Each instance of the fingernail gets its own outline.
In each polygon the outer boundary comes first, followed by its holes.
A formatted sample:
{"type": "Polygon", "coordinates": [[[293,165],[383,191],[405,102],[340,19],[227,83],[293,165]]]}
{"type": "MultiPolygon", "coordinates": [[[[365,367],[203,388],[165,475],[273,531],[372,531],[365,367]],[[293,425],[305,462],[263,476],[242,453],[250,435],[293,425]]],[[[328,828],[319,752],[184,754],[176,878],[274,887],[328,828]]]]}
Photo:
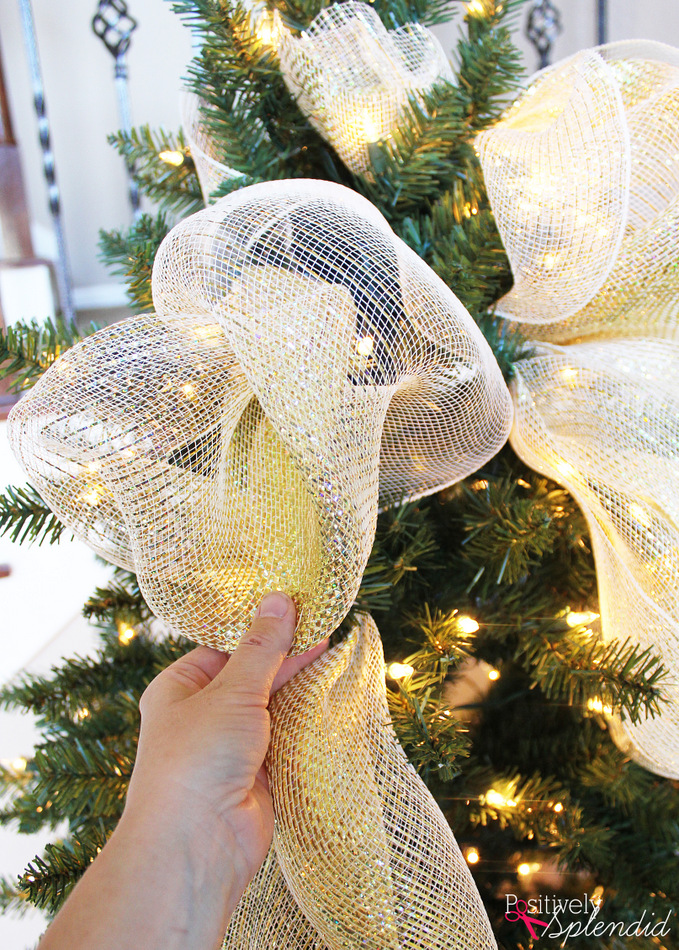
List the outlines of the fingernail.
{"type": "Polygon", "coordinates": [[[274,591],[265,595],[261,601],[255,616],[266,617],[273,617],[282,618],[286,616],[291,606],[291,600],[285,593],[278,591],[274,591]]]}

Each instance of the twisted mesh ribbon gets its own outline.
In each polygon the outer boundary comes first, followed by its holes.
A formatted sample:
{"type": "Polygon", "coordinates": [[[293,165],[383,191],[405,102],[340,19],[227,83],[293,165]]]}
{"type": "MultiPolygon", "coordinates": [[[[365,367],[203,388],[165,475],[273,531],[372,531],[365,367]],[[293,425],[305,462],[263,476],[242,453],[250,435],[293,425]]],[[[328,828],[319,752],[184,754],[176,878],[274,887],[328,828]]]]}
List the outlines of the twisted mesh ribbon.
{"type": "MultiPolygon", "coordinates": [[[[136,317],[90,336],[62,356],[11,412],[10,441],[26,472],[58,516],[103,557],[136,572],[141,590],[156,614],[192,639],[227,650],[237,642],[264,591],[280,587],[296,599],[299,620],[292,652],[301,652],[336,628],[354,601],[372,543],[378,506],[424,495],[469,474],[502,447],[511,423],[511,400],[491,352],[471,318],[447,287],[393,233],[373,205],[349,190],[323,181],[276,181],[240,190],[180,224],[166,237],[153,265],[154,314],[136,317]]],[[[487,920],[445,821],[398,749],[389,726],[375,627],[366,619],[350,640],[313,666],[275,701],[271,771],[277,818],[276,861],[270,859],[232,924],[230,947],[492,947],[487,920]]]]}
{"type": "Polygon", "coordinates": [[[412,96],[418,100],[438,82],[453,79],[451,68],[440,43],[429,30],[415,22],[388,32],[375,11],[368,4],[350,1],[324,8],[298,39],[286,34],[279,48],[280,67],[285,82],[309,121],[335,149],[346,166],[356,173],[370,175],[371,163],[370,144],[388,139],[398,126],[399,115],[412,96]]]}
{"type": "Polygon", "coordinates": [[[265,864],[244,895],[231,920],[224,949],[252,947],[283,947],[287,950],[351,948],[371,950],[478,950],[495,946],[484,909],[462,854],[436,803],[410,765],[389,724],[381,643],[374,622],[364,615],[345,640],[284,687],[272,700],[273,732],[267,767],[274,800],[276,825],[273,847],[265,864]]]}
{"type": "Polygon", "coordinates": [[[533,358],[518,363],[514,395],[516,414],[511,443],[525,462],[567,486],[583,508],[591,531],[597,570],[603,638],[631,641],[660,655],[669,670],[660,717],[634,724],[611,717],[614,739],[640,763],[656,773],[679,778],[679,526],[677,500],[679,469],[679,51],[658,43],[617,43],[582,53],[541,73],[496,127],[479,136],[478,145],[492,207],[516,277],[514,287],[500,302],[500,308],[535,344],[533,358]]]}
{"type": "Polygon", "coordinates": [[[210,203],[212,194],[224,182],[242,177],[242,173],[228,166],[219,160],[221,156],[215,144],[213,137],[208,133],[201,115],[202,101],[196,94],[187,89],[180,95],[180,110],[183,130],[196,170],[206,206],[210,203]]]}

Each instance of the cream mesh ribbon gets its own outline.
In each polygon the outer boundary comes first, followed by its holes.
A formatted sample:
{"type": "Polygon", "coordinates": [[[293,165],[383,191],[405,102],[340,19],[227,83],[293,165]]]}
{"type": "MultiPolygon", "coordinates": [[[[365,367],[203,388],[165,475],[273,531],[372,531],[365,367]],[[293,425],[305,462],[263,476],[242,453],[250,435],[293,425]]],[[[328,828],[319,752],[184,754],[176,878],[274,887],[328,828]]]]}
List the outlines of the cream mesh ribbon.
{"type": "Polygon", "coordinates": [[[201,113],[202,100],[194,93],[187,89],[180,95],[180,109],[183,131],[195,166],[206,206],[210,203],[212,193],[224,182],[242,177],[242,173],[228,166],[219,160],[219,154],[213,139],[206,130],[201,113]]]}
{"type": "Polygon", "coordinates": [[[433,34],[416,22],[388,32],[375,11],[368,4],[350,1],[324,8],[298,39],[286,34],[279,47],[280,68],[286,84],[312,125],[335,149],[348,168],[359,174],[370,174],[371,164],[370,145],[388,139],[398,126],[399,115],[411,96],[419,97],[441,80],[453,81],[452,71],[441,45],[433,34]]]}
{"type": "Polygon", "coordinates": [[[511,421],[511,400],[489,347],[458,299],[392,231],[372,204],[349,190],[323,181],[268,182],[243,189],[179,224],[164,240],[153,267],[153,295],[158,315],[136,317],[91,336],[62,356],[13,410],[9,440],[26,472],[59,517],[106,559],[137,572],[142,591],[155,613],[187,636],[223,649],[232,648],[248,625],[262,593],[277,586],[296,598],[300,618],[293,649],[301,652],[337,628],[355,598],[373,540],[378,506],[430,493],[472,472],[502,446],[511,421]]]}
{"type": "Polygon", "coordinates": [[[540,73],[497,125],[476,139],[493,212],[512,267],[514,286],[497,307],[501,315],[526,324],[523,331],[530,337],[565,343],[579,337],[674,335],[677,329],[679,272],[676,266],[679,225],[679,50],[655,42],[641,41],[618,43],[583,52],[540,73]]]}
{"type": "Polygon", "coordinates": [[[461,852],[436,803],[410,765],[390,726],[384,681],[384,664],[379,634],[371,618],[363,616],[346,639],[284,687],[273,699],[273,733],[267,767],[275,805],[276,828],[272,853],[233,914],[224,949],[254,947],[383,950],[478,950],[495,947],[487,916],[461,852]]]}
{"type": "Polygon", "coordinates": [[[603,638],[629,639],[659,655],[671,673],[662,689],[668,700],[660,717],[644,719],[640,724],[623,723],[629,751],[647,769],[670,777],[679,778],[679,422],[679,343],[657,340],[622,340],[560,346],[539,343],[533,358],[519,362],[514,387],[516,418],[511,444],[525,462],[568,488],[587,515],[596,562],[603,638]]]}
{"type": "MultiPolygon", "coordinates": [[[[427,494],[473,471],[503,445],[511,421],[511,400],[489,347],[459,301],[422,261],[395,236],[373,205],[347,189],[324,182],[298,180],[267,183],[240,190],[178,225],[163,242],[153,267],[155,314],[136,317],[91,335],[59,358],[10,414],[10,442],[26,472],[59,517],[104,558],[135,571],[145,597],[158,616],[192,639],[223,649],[236,644],[264,591],[280,587],[296,599],[299,617],[293,652],[305,650],[339,625],[355,598],[373,539],[378,505],[427,494]]],[[[345,643],[321,659],[275,699],[271,772],[277,819],[276,862],[268,862],[231,926],[233,947],[492,947],[484,910],[446,823],[394,740],[384,697],[383,662],[375,627],[367,618],[345,643]]]]}
{"type": "Polygon", "coordinates": [[[568,487],[584,510],[594,542],[603,639],[629,639],[660,654],[670,672],[661,716],[634,726],[611,717],[614,739],[641,764],[657,773],[679,779],[679,507],[679,54],[661,43],[617,43],[581,53],[539,74],[497,126],[479,136],[477,143],[493,211],[511,262],[516,284],[498,306],[532,340],[563,344],[536,343],[533,358],[519,362],[514,390],[516,417],[510,442],[525,462],[568,487]]]}

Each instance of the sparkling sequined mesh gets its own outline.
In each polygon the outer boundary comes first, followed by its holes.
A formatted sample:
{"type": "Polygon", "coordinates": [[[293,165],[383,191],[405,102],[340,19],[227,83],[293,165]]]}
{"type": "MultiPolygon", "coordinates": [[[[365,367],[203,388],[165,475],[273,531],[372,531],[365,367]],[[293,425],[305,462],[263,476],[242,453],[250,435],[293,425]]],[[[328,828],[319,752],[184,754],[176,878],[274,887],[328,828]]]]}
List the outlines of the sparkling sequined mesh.
{"type": "Polygon", "coordinates": [[[572,345],[565,347],[540,343],[533,358],[518,363],[515,390],[516,421],[511,440],[516,452],[530,465],[566,486],[583,508],[589,524],[596,561],[603,639],[630,640],[660,656],[670,672],[662,687],[668,701],[661,706],[661,716],[632,725],[628,720],[617,734],[627,733],[634,757],[654,772],[679,778],[679,496],[676,489],[679,464],[679,342],[634,339],[572,345]]]}
{"type": "Polygon", "coordinates": [[[439,42],[431,32],[417,23],[408,24],[392,31],[386,29],[376,12],[369,5],[350,1],[325,8],[298,38],[286,35],[279,48],[280,68],[286,84],[310,122],[335,149],[346,166],[356,173],[370,174],[371,164],[370,145],[388,139],[398,126],[399,114],[411,97],[417,98],[431,89],[436,82],[453,79],[451,67],[439,42]]]}
{"type": "Polygon", "coordinates": [[[229,167],[219,160],[220,154],[213,139],[206,130],[201,113],[202,100],[194,93],[185,89],[180,96],[180,107],[183,132],[195,165],[205,203],[210,203],[212,193],[224,182],[241,176],[241,172],[229,167]]]}
{"type": "Polygon", "coordinates": [[[274,726],[267,767],[275,805],[276,824],[273,845],[268,860],[245,893],[230,922],[223,949],[266,948],[317,950],[484,950],[496,947],[486,914],[458,845],[431,795],[408,762],[389,724],[381,644],[373,620],[363,616],[348,638],[280,690],[272,700],[274,726]]]}
{"type": "Polygon", "coordinates": [[[258,601],[267,590],[280,587],[296,599],[300,618],[293,651],[301,652],[337,628],[355,598],[372,544],[378,507],[435,491],[474,471],[501,447],[509,431],[512,404],[493,355],[463,306],[426,265],[395,236],[374,206],[350,190],[322,181],[269,182],[241,190],[179,224],[162,243],[153,269],[153,293],[157,314],[132,318],[89,337],[61,357],[14,409],[10,421],[10,442],[29,476],[61,519],[106,559],[135,571],[153,612],[187,636],[222,649],[232,648],[248,625],[258,601]]]}
{"type": "Polygon", "coordinates": [[[583,52],[540,73],[498,125],[479,136],[478,146],[492,206],[515,276],[514,288],[500,301],[499,310],[518,324],[535,346],[533,358],[517,363],[514,392],[516,416],[510,443],[526,463],[566,486],[580,503],[590,527],[597,570],[602,637],[649,647],[668,667],[660,716],[635,724],[609,716],[615,741],[642,765],[659,774],[679,778],[679,515],[677,504],[679,458],[679,50],[645,41],[618,43],[583,52]]]}
{"type": "Polygon", "coordinates": [[[642,41],[618,43],[581,53],[542,72],[497,125],[476,139],[493,212],[512,266],[515,287],[500,301],[498,312],[524,324],[527,336],[562,343],[580,337],[676,335],[679,312],[679,270],[677,266],[679,223],[679,51],[663,44],[642,41]]]}

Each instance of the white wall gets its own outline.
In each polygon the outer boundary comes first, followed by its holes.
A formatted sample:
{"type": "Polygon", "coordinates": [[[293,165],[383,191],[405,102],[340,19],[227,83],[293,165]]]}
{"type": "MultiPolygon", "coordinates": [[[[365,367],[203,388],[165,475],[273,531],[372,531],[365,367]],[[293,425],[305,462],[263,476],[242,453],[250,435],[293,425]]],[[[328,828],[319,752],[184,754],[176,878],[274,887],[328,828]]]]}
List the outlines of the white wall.
{"type": "MultiPolygon", "coordinates": [[[[119,127],[112,58],[89,26],[97,5],[96,0],[69,0],[58,4],[51,0],[33,0],[36,25],[74,285],[80,289],[79,300],[93,299],[92,287],[114,288],[115,282],[96,258],[98,228],[126,227],[130,217],[122,162],[105,141],[107,134],[119,127]]],[[[129,55],[132,122],[176,129],[179,124],[177,95],[191,55],[191,35],[166,0],[127,0],[130,13],[139,20],[129,55]]],[[[17,0],[2,0],[0,11],[0,38],[15,129],[21,148],[31,214],[39,238],[36,251],[47,253],[51,232],[30,84],[17,0]]],[[[609,0],[609,39],[645,37],[679,45],[679,4],[674,0],[609,0]]],[[[555,46],[555,59],[596,43],[596,0],[554,0],[562,13],[564,29],[555,46]]],[[[536,53],[524,37],[519,38],[530,71],[537,67],[536,53]]],[[[448,26],[436,30],[449,51],[454,44],[455,29],[448,26]]]]}
{"type": "MultiPolygon", "coordinates": [[[[107,142],[107,135],[119,128],[118,104],[113,76],[114,60],[89,25],[97,7],[96,0],[70,0],[56,4],[53,0],[33,0],[33,7],[66,234],[74,287],[80,288],[114,281],[97,258],[98,229],[128,226],[130,216],[123,163],[107,142]]],[[[128,0],[128,8],[139,23],[128,54],[130,95],[133,124],[149,123],[171,129],[179,128],[178,93],[191,53],[191,34],[165,0],[128,0]]],[[[2,0],[0,7],[0,39],[15,134],[19,143],[32,221],[37,228],[36,252],[50,254],[51,222],[46,195],[29,72],[17,0],[2,0]]]]}

